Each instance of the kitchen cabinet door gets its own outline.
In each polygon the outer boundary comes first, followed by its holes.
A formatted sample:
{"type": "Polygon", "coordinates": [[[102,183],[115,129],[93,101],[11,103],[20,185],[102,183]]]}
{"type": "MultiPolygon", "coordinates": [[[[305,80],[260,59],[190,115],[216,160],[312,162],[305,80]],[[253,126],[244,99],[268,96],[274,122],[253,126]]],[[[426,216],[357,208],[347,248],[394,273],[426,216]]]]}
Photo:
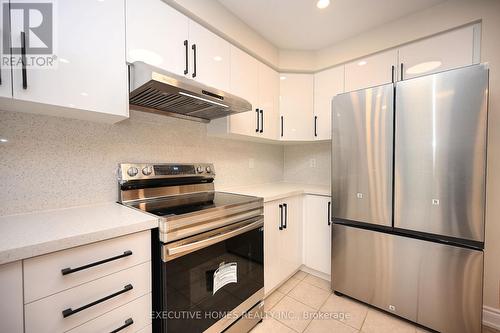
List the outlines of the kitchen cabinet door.
{"type": "Polygon", "coordinates": [[[258,107],[262,112],[263,117],[261,125],[262,132],[259,136],[269,139],[278,139],[279,131],[279,97],[280,89],[279,73],[278,73],[269,67],[259,62],[259,90],[258,107]]]}
{"type": "Polygon", "coordinates": [[[304,245],[304,264],[308,267],[327,275],[331,275],[331,197],[311,195],[306,195],[304,201],[304,245]]]}
{"type": "Polygon", "coordinates": [[[314,119],[315,123],[314,140],[331,140],[331,120],[332,100],[335,95],[344,92],[344,66],[339,66],[323,71],[319,72],[314,75],[314,119]]]}
{"type": "MultiPolygon", "coordinates": [[[[10,53],[6,54],[4,52],[4,42],[7,47],[9,42],[10,41],[4,39],[3,24],[0,24],[0,84],[0,97],[5,97],[12,98],[11,79],[11,73],[10,66],[6,66],[3,61],[5,58],[10,56],[10,53]]],[[[4,3],[2,2],[0,5],[0,17],[4,18],[3,13],[4,3]]],[[[6,32],[7,35],[10,32],[6,32]]]]}
{"type": "Polygon", "coordinates": [[[282,74],[280,78],[280,123],[281,139],[288,141],[308,141],[313,139],[313,88],[314,80],[312,74],[282,74]]]}
{"type": "Polygon", "coordinates": [[[396,67],[397,61],[397,50],[391,50],[360,59],[346,64],[345,67],[345,92],[353,91],[390,83],[396,76],[397,71],[396,67]]]}
{"type": "Polygon", "coordinates": [[[284,202],[284,228],[282,234],[280,254],[281,254],[282,272],[283,279],[286,279],[290,276],[297,270],[298,270],[302,263],[302,219],[303,209],[302,211],[303,200],[301,196],[287,198],[284,202]]]}
{"type": "MultiPolygon", "coordinates": [[[[28,64],[25,73],[27,77],[24,81],[22,68],[13,68],[13,98],[19,100],[40,103],[50,106],[56,106],[121,116],[124,118],[128,116],[128,76],[125,58],[125,4],[123,0],[96,1],[76,0],[72,1],[59,1],[54,8],[54,22],[58,23],[53,38],[54,38],[56,61],[55,68],[34,68],[28,64]]],[[[20,10],[11,10],[11,37],[13,48],[22,46],[23,15],[19,15],[20,10]]],[[[27,47],[34,40],[33,31],[25,31],[27,47]]],[[[28,60],[36,56],[28,54],[28,60]]]]}
{"type": "Polygon", "coordinates": [[[258,118],[256,110],[258,102],[259,92],[259,62],[254,58],[232,45],[231,47],[230,93],[245,99],[252,104],[253,109],[252,111],[230,116],[230,132],[234,134],[240,134],[250,136],[258,136],[258,118]]]}
{"type": "Polygon", "coordinates": [[[0,293],[1,297],[0,308],[0,332],[19,333],[24,332],[23,317],[23,287],[22,283],[23,279],[22,272],[22,262],[20,261],[0,265],[0,293]]]}
{"type": "Polygon", "coordinates": [[[282,230],[280,230],[281,216],[280,206],[282,202],[274,201],[272,202],[264,203],[264,282],[265,294],[267,295],[282,282],[283,276],[281,272],[281,246],[282,230]]]}
{"type": "Polygon", "coordinates": [[[409,44],[399,48],[399,70],[403,69],[403,76],[399,75],[399,79],[407,79],[420,76],[473,64],[475,56],[474,51],[474,33],[475,25],[467,27],[409,44]]]}
{"type": "Polygon", "coordinates": [[[189,51],[191,58],[191,63],[190,72],[187,76],[207,85],[225,91],[230,90],[230,44],[226,41],[190,19],[189,24],[189,51]]]}
{"type": "Polygon", "coordinates": [[[188,44],[189,19],[160,0],[126,0],[126,20],[127,61],[131,63],[135,61],[141,61],[173,73],[179,75],[187,75],[191,70],[188,60],[193,55],[188,44]]]}

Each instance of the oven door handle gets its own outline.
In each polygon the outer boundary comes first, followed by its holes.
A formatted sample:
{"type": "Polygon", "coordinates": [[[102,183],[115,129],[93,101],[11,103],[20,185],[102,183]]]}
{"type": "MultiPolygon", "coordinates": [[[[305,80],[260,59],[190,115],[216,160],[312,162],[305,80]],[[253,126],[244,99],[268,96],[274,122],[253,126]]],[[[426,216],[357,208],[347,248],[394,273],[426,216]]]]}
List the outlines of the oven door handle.
{"type": "Polygon", "coordinates": [[[238,228],[204,239],[184,244],[166,249],[167,259],[168,261],[168,257],[173,256],[178,257],[179,254],[192,252],[209,246],[230,238],[244,233],[246,232],[263,226],[263,218],[251,223],[238,228]]]}

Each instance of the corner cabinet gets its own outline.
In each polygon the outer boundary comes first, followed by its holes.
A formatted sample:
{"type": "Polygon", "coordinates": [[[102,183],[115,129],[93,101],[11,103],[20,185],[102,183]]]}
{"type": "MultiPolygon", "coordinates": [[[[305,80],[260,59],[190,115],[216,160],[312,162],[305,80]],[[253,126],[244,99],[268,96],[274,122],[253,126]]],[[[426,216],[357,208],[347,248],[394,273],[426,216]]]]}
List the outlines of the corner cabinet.
{"type": "MultiPolygon", "coordinates": [[[[15,65],[12,69],[12,94],[8,96],[8,89],[1,88],[0,95],[10,97],[0,100],[0,106],[6,110],[21,111],[110,122],[115,122],[128,117],[128,99],[127,68],[125,60],[125,0],[93,1],[76,0],[74,1],[59,1],[53,8],[54,21],[57,25],[53,33],[53,52],[48,56],[33,54],[28,50],[32,42],[36,45],[51,45],[36,38],[31,30],[23,31],[23,15],[18,15],[19,10],[12,7],[10,12],[11,28],[10,35],[11,47],[19,49],[25,44],[27,48],[25,66],[15,65]],[[52,58],[52,67],[37,68],[30,65],[34,58],[37,64],[42,58],[47,60],[46,64],[50,63],[47,57],[52,58]]],[[[9,83],[10,69],[2,66],[2,86],[9,83]]]]}
{"type": "Polygon", "coordinates": [[[313,115],[314,99],[313,95],[314,77],[312,74],[288,74],[282,73],[280,79],[280,139],[287,141],[311,141],[313,138],[313,132],[314,122],[313,115]]]}
{"type": "Polygon", "coordinates": [[[344,66],[337,66],[314,74],[314,140],[331,140],[331,114],[333,97],[338,94],[344,92],[344,66]]]}
{"type": "Polygon", "coordinates": [[[234,46],[231,46],[230,68],[230,85],[229,92],[245,99],[251,103],[254,108],[250,111],[230,116],[226,118],[214,120],[208,125],[208,132],[213,135],[224,136],[241,136],[264,139],[274,140],[278,140],[279,96],[279,74],[271,68],[234,46]]]}
{"type": "Polygon", "coordinates": [[[265,230],[264,237],[264,282],[266,296],[284,282],[299,269],[302,263],[302,227],[303,201],[302,196],[295,196],[280,200],[264,203],[265,230]]]}
{"type": "Polygon", "coordinates": [[[304,240],[304,264],[308,267],[329,276],[331,273],[331,228],[332,222],[331,198],[327,196],[310,195],[306,195],[304,199],[304,230],[303,234],[304,240]]]}

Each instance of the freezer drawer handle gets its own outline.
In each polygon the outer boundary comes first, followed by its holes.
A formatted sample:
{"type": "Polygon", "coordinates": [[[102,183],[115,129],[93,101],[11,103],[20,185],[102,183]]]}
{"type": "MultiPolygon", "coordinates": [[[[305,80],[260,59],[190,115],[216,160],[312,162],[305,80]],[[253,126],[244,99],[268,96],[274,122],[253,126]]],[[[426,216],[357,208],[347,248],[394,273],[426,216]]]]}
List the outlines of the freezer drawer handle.
{"type": "Polygon", "coordinates": [[[279,204],[280,215],[280,219],[279,230],[283,230],[283,205],[281,204],[279,204]]]}
{"type": "Polygon", "coordinates": [[[287,227],[287,214],[288,216],[287,204],[285,203],[283,204],[284,212],[284,220],[283,229],[286,229],[287,227]]]}
{"type": "Polygon", "coordinates": [[[132,318],[128,318],[124,323],[123,325],[110,332],[111,333],[116,333],[120,331],[121,331],[129,326],[131,326],[134,322],[132,318]]]}
{"type": "Polygon", "coordinates": [[[185,252],[192,252],[197,250],[217,243],[235,236],[242,234],[246,232],[263,226],[263,219],[259,219],[259,220],[249,224],[243,226],[236,229],[231,230],[227,232],[221,233],[211,237],[197,241],[190,242],[185,244],[181,245],[175,247],[167,248],[167,255],[170,256],[176,255],[185,252]]]}
{"type": "Polygon", "coordinates": [[[331,224],[331,203],[329,200],[328,205],[328,214],[327,212],[328,226],[332,225],[331,224]]]}
{"type": "Polygon", "coordinates": [[[127,292],[133,289],[133,288],[132,284],[127,284],[127,285],[123,287],[123,289],[119,291],[92,302],[78,308],[74,310],[70,308],[63,310],[62,313],[63,317],[66,318],[77,313],[96,305],[115,297],[127,292]]]}
{"type": "Polygon", "coordinates": [[[73,273],[90,268],[96,266],[116,260],[127,257],[132,255],[134,253],[130,250],[126,250],[123,254],[112,257],[99,261],[85,265],[78,267],[73,269],[69,267],[62,269],[61,270],[62,275],[67,275],[73,273]]]}

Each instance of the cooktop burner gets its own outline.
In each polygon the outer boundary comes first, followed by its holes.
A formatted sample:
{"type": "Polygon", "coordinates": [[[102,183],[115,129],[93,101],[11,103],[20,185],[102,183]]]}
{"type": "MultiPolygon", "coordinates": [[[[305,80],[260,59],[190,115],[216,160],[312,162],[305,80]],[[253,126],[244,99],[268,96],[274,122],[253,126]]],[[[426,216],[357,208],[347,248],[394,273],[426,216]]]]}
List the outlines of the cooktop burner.
{"type": "Polygon", "coordinates": [[[151,199],[141,202],[132,203],[129,205],[154,215],[164,217],[164,216],[181,215],[196,212],[243,204],[250,202],[255,201],[255,197],[219,192],[205,192],[199,193],[173,196],[156,199],[151,199]]]}

